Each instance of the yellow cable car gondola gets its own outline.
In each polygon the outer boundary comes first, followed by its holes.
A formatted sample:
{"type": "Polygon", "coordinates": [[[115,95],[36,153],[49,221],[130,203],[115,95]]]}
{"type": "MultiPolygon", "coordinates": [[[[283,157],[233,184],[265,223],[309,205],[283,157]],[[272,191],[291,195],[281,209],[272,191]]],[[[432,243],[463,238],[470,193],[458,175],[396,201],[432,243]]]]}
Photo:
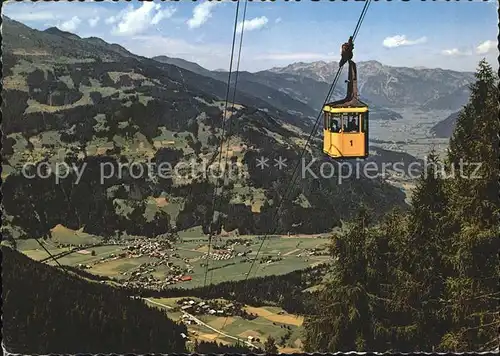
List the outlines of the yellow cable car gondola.
{"type": "Polygon", "coordinates": [[[354,158],[366,158],[368,155],[368,124],[369,112],[367,104],[359,100],[357,85],[357,71],[355,62],[351,61],[353,48],[352,37],[349,41],[342,46],[342,59],[339,66],[341,66],[347,62],[349,66],[347,93],[346,97],[342,100],[328,103],[323,107],[324,119],[324,136],[323,151],[330,157],[339,159],[354,158]]]}

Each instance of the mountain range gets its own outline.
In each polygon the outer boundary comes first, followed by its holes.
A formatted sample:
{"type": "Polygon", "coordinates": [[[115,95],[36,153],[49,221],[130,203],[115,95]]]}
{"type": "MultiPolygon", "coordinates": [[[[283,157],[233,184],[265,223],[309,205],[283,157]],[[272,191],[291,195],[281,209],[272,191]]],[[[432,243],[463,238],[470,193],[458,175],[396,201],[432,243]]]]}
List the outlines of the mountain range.
{"type": "MultiPolygon", "coordinates": [[[[110,44],[96,37],[85,38],[54,28],[39,32],[4,16],[3,28],[4,44],[4,157],[3,162],[4,176],[17,171],[23,163],[53,158],[50,153],[64,151],[63,157],[70,157],[72,152],[88,157],[167,160],[174,164],[206,159],[211,164],[217,160],[221,131],[221,116],[227,88],[228,72],[211,71],[186,60],[162,56],[151,59],[136,55],[117,44],[110,44]]],[[[231,208],[221,208],[222,215],[232,221],[230,225],[243,231],[256,232],[263,228],[264,216],[272,211],[269,205],[285,187],[291,169],[281,172],[275,170],[264,177],[254,165],[257,157],[296,159],[318,113],[337,67],[336,62],[294,63],[286,67],[252,73],[243,71],[238,73],[238,85],[230,115],[226,120],[232,138],[227,150],[233,152],[233,162],[243,165],[247,179],[234,179],[224,197],[231,208]],[[246,218],[236,218],[230,214],[243,214],[246,218]]],[[[464,104],[465,88],[472,79],[472,74],[434,69],[419,69],[391,67],[371,61],[358,63],[361,97],[370,104],[373,120],[397,120],[402,117],[398,110],[407,106],[429,111],[437,106],[455,108],[464,104]]],[[[314,222],[314,213],[320,221],[326,212],[330,218],[324,226],[301,224],[302,232],[325,231],[342,219],[351,216],[360,204],[391,208],[395,205],[406,205],[399,190],[375,179],[343,182],[351,188],[340,187],[331,180],[323,180],[320,185],[312,178],[300,182],[287,219],[278,222],[282,231],[286,231],[306,218],[314,222]],[[340,209],[337,201],[352,201],[351,205],[340,209]]],[[[176,203],[145,218],[147,223],[168,215],[172,225],[183,228],[206,223],[213,180],[201,184],[200,177],[186,181],[173,179],[170,183],[117,181],[109,189],[124,186],[134,198],[116,194],[111,196],[117,214],[136,209],[145,213],[145,207],[137,207],[137,200],[147,205],[151,199],[163,194],[176,203]],[[207,202],[185,188],[200,184],[204,186],[207,202]]],[[[374,155],[364,162],[411,161],[416,159],[406,153],[404,157],[375,147],[374,155]]],[[[308,154],[322,159],[320,136],[315,136],[308,154]]],[[[67,219],[80,229],[82,216],[75,216],[67,219]]],[[[104,233],[109,222],[102,220],[95,233],[104,233]]],[[[344,97],[342,85],[334,91],[333,98],[344,97]]],[[[49,225],[59,223],[56,211],[49,225]]],[[[106,218],[118,220],[113,214],[106,218]]]]}
{"type": "MultiPolygon", "coordinates": [[[[358,84],[361,98],[380,106],[390,108],[417,107],[423,110],[457,110],[468,100],[468,86],[474,79],[474,74],[470,72],[459,72],[450,70],[421,68],[393,67],[382,64],[376,61],[358,62],[358,84]]],[[[282,68],[273,68],[268,71],[275,73],[299,75],[323,82],[331,82],[338,68],[338,62],[329,62],[320,61],[311,63],[294,63],[282,68]]]]}
{"type": "MultiPolygon", "coordinates": [[[[384,65],[376,61],[358,62],[358,83],[361,97],[369,104],[375,115],[374,119],[396,119],[402,117],[396,110],[403,108],[414,107],[424,111],[441,110],[458,110],[466,103],[469,93],[468,86],[474,79],[473,73],[438,69],[394,67],[384,65]]],[[[240,72],[238,78],[238,87],[243,91],[249,91],[256,94],[260,88],[258,84],[274,89],[308,105],[316,115],[323,102],[338,67],[336,62],[325,62],[321,61],[310,63],[295,63],[282,68],[272,68],[268,70],[254,73],[240,72]]],[[[158,61],[175,65],[197,73],[201,75],[227,81],[227,72],[215,71],[208,70],[194,63],[181,59],[164,56],[160,56],[152,58],[158,61]]],[[[336,100],[345,96],[345,90],[346,70],[344,70],[333,95],[336,100]]],[[[262,94],[263,101],[269,99],[279,102],[281,98],[279,94],[271,95],[268,88],[266,93],[262,94]]]]}
{"type": "MultiPolygon", "coordinates": [[[[264,353],[252,346],[264,346],[265,353],[362,349],[363,345],[402,348],[412,335],[415,348],[436,348],[422,335],[434,319],[450,329],[432,338],[440,349],[466,348],[469,338],[453,333],[461,328],[436,311],[464,306],[436,297],[453,298],[454,294],[442,288],[430,296],[425,269],[433,263],[409,263],[408,253],[422,245],[422,252],[438,250],[439,237],[452,234],[454,239],[442,249],[448,262],[465,256],[480,265],[484,259],[474,254],[484,245],[471,245],[470,231],[487,241],[495,227],[476,230],[473,218],[463,232],[455,228],[463,222],[461,204],[437,205],[439,212],[429,216],[429,204],[435,204],[436,180],[421,178],[412,202],[405,193],[416,181],[396,175],[390,165],[401,162],[405,168],[424,162],[409,154],[377,146],[384,141],[377,131],[402,131],[392,142],[396,144],[408,134],[416,142],[422,133],[403,130],[413,110],[423,119],[414,126],[428,131],[438,110],[453,114],[429,130],[438,137],[449,137],[468,93],[471,74],[438,69],[389,67],[375,61],[359,62],[361,98],[370,104],[372,123],[370,156],[364,160],[334,160],[322,154],[322,134],[309,135],[338,64],[331,62],[297,63],[256,73],[238,72],[238,90],[228,90],[226,80],[236,84],[236,77],[224,71],[211,71],[183,59],[164,57],[146,58],[96,37],[86,38],[53,27],[40,31],[3,17],[2,236],[2,254],[5,258],[3,299],[8,323],[4,329],[4,346],[17,353],[50,352],[127,352],[264,353]],[[430,225],[439,226],[440,216],[462,217],[436,235],[430,225]],[[377,177],[362,172],[370,162],[385,173],[377,177]],[[239,340],[233,347],[198,340],[239,340]],[[420,244],[431,234],[430,244],[420,244]],[[241,348],[240,340],[253,349],[241,348]],[[368,329],[361,323],[369,319],[368,329]]],[[[485,307],[458,318],[491,326],[481,316],[490,314],[488,299],[485,307]]],[[[447,190],[439,196],[456,203],[475,194],[449,195],[447,190]]],[[[477,289],[481,304],[494,290],[492,284],[477,289]]],[[[477,345],[494,340],[495,334],[480,330],[477,345]]],[[[456,283],[462,268],[450,268],[446,282],[456,283]]],[[[476,184],[489,200],[488,181],[476,184]]],[[[332,97],[341,98],[346,87],[340,84],[332,97]]],[[[476,145],[467,151],[474,156],[484,147],[476,145]]],[[[463,188],[463,179],[450,182],[451,187],[463,188]]],[[[451,153],[463,148],[452,141],[451,153]]],[[[419,144],[427,148],[432,137],[419,144]]]]}
{"type": "MultiPolygon", "coordinates": [[[[380,179],[347,179],[338,184],[339,170],[330,178],[306,177],[297,181],[283,205],[280,216],[273,220],[275,204],[289,187],[294,167],[290,163],[283,171],[272,166],[265,173],[256,164],[259,157],[297,162],[304,143],[308,137],[314,110],[307,104],[275,88],[295,77],[298,81],[290,89],[305,92],[298,83],[311,83],[320,87],[328,84],[301,77],[271,73],[255,77],[250,73],[241,73],[234,107],[226,115],[224,127],[230,130],[231,141],[227,142],[226,154],[219,155],[227,72],[205,76],[178,66],[135,55],[118,45],[107,43],[97,38],[85,38],[53,28],[39,31],[4,17],[3,26],[4,52],[3,169],[4,185],[13,191],[4,201],[6,221],[15,236],[45,235],[58,224],[106,237],[118,231],[149,236],[200,225],[206,229],[211,218],[212,197],[216,180],[205,171],[189,176],[177,176],[167,179],[143,177],[136,179],[127,174],[99,183],[98,166],[104,162],[115,164],[122,161],[169,163],[174,167],[206,161],[209,167],[218,160],[231,155],[231,163],[240,167],[242,175],[231,178],[224,190],[218,210],[221,217],[217,224],[228,231],[237,229],[241,233],[263,233],[275,224],[279,233],[294,232],[308,233],[328,231],[343,219],[349,219],[362,204],[370,207],[379,214],[396,206],[405,206],[404,193],[380,179]],[[61,185],[45,179],[29,179],[18,174],[23,164],[47,161],[54,165],[61,160],[91,167],[78,185],[66,180],[61,185]],[[26,209],[38,211],[34,216],[25,216],[26,209]]],[[[311,168],[317,172],[324,159],[319,138],[313,138],[305,159],[318,159],[311,168]]],[[[376,158],[391,161],[395,159],[388,155],[376,158]]]]}
{"type": "MultiPolygon", "coordinates": [[[[466,103],[469,93],[468,86],[474,79],[473,73],[439,69],[394,67],[384,65],[376,61],[358,62],[358,84],[361,97],[375,108],[375,111],[381,110],[389,119],[400,117],[398,113],[388,109],[415,107],[424,111],[441,110],[458,110],[466,103]]],[[[253,89],[246,86],[260,84],[270,87],[310,106],[316,113],[323,103],[325,95],[338,69],[338,63],[319,61],[310,63],[294,63],[284,67],[271,69],[254,73],[240,72],[238,78],[238,87],[244,91],[253,89]]],[[[158,61],[175,65],[205,76],[227,81],[227,72],[215,71],[208,70],[196,64],[182,59],[162,56],[152,58],[158,61]]],[[[346,70],[344,70],[333,97],[338,98],[345,96],[345,90],[346,70]]]]}

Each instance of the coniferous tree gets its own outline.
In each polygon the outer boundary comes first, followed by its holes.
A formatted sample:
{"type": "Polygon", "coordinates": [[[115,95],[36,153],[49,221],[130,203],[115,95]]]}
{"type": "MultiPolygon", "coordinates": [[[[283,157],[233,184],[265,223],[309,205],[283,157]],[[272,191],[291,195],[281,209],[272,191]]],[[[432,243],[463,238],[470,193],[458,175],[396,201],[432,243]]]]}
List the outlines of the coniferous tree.
{"type": "Polygon", "coordinates": [[[412,194],[411,205],[408,217],[408,227],[406,235],[393,236],[393,239],[403,238],[402,243],[395,250],[395,262],[392,267],[394,275],[393,286],[394,309],[398,312],[400,317],[398,328],[399,338],[403,339],[410,338],[414,346],[420,350],[431,350],[433,345],[438,345],[440,338],[440,332],[445,326],[445,319],[441,304],[441,297],[444,290],[444,282],[447,269],[445,256],[447,251],[449,226],[446,210],[447,203],[440,163],[435,153],[431,150],[425,163],[425,168],[420,177],[412,194]]]}
{"type": "Polygon", "coordinates": [[[500,131],[498,99],[498,79],[494,74],[492,68],[483,60],[479,64],[476,74],[476,82],[470,86],[471,94],[470,99],[458,119],[455,132],[450,142],[448,159],[451,178],[448,182],[450,201],[450,216],[460,228],[453,236],[453,243],[450,255],[453,267],[453,272],[446,281],[447,291],[445,298],[448,302],[448,311],[452,319],[452,328],[442,338],[442,347],[454,351],[491,349],[498,346],[498,337],[497,330],[500,324],[497,312],[499,293],[498,285],[499,275],[497,255],[499,248],[498,238],[500,205],[498,184],[499,172],[498,158],[500,155],[498,133],[500,131]]]}
{"type": "Polygon", "coordinates": [[[468,221],[481,227],[486,227],[498,223],[499,203],[498,185],[499,169],[498,159],[499,155],[499,141],[498,134],[500,130],[498,95],[499,97],[498,81],[490,65],[484,60],[479,63],[478,69],[475,75],[477,81],[470,86],[471,94],[469,102],[464,108],[458,118],[455,131],[450,141],[448,159],[450,174],[452,178],[450,188],[454,207],[453,211],[456,221],[464,218],[468,221]]]}
{"type": "Polygon", "coordinates": [[[305,351],[349,351],[353,350],[400,351],[426,350],[431,351],[468,351],[491,350],[498,346],[497,329],[500,325],[497,311],[499,270],[497,262],[500,203],[498,188],[500,150],[498,135],[500,130],[497,79],[487,62],[481,60],[476,76],[476,82],[471,85],[471,98],[460,114],[447,157],[447,180],[440,176],[439,161],[433,151],[429,155],[427,164],[412,197],[411,208],[405,216],[398,213],[389,214],[377,227],[367,229],[361,214],[346,235],[338,239],[332,251],[334,264],[331,279],[315,297],[313,311],[305,321],[305,351]]]}
{"type": "Polygon", "coordinates": [[[266,354],[276,354],[278,353],[278,349],[276,345],[275,340],[272,336],[269,336],[265,342],[264,343],[264,350],[266,354]]]}
{"type": "Polygon", "coordinates": [[[311,352],[355,351],[371,349],[373,337],[370,302],[366,288],[368,281],[368,261],[373,251],[366,251],[366,241],[370,238],[368,229],[369,217],[367,212],[362,210],[351,229],[346,235],[338,237],[334,243],[331,250],[334,263],[331,282],[327,284],[318,297],[312,315],[305,319],[305,351],[311,352]]]}

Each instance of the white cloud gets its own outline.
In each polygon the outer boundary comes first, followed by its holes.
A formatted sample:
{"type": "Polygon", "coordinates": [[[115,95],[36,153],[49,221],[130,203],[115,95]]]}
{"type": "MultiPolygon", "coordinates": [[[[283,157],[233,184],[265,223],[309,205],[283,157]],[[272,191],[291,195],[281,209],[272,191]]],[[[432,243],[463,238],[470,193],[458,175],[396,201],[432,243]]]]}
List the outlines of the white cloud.
{"type": "Polygon", "coordinates": [[[188,27],[192,29],[197,28],[204,24],[212,15],[212,9],[218,4],[215,2],[210,2],[206,1],[196,6],[193,10],[193,15],[187,22],[188,27]]]}
{"type": "Polygon", "coordinates": [[[280,17],[279,17],[275,19],[275,23],[277,24],[281,22],[282,22],[282,18],[280,17]]]}
{"type": "Polygon", "coordinates": [[[441,50],[441,54],[448,56],[452,56],[456,57],[463,56],[470,56],[474,54],[474,53],[480,55],[485,55],[493,51],[497,46],[497,42],[490,40],[488,40],[483,42],[476,47],[472,47],[472,46],[465,50],[456,48],[441,50]]]}
{"type": "Polygon", "coordinates": [[[390,37],[386,37],[383,42],[383,46],[389,48],[393,48],[403,46],[408,46],[420,44],[427,42],[427,38],[426,37],[422,37],[415,40],[411,40],[407,39],[405,35],[397,35],[390,37]]]}
{"type": "Polygon", "coordinates": [[[476,53],[481,55],[486,54],[493,50],[497,47],[497,43],[493,41],[489,40],[485,41],[478,46],[476,48],[476,53]]]}
{"type": "Polygon", "coordinates": [[[172,17],[175,13],[177,10],[177,9],[170,7],[169,8],[163,9],[157,12],[155,16],[152,18],[151,23],[152,25],[156,25],[162,21],[163,19],[167,19],[172,17]]]}
{"type": "Polygon", "coordinates": [[[71,32],[75,31],[80,24],[81,23],[81,19],[79,17],[75,16],[74,16],[69,20],[64,22],[59,26],[58,26],[61,30],[71,32]]]}
{"type": "Polygon", "coordinates": [[[451,48],[453,49],[448,49],[444,50],[441,52],[443,55],[450,56],[466,56],[472,54],[468,51],[463,51],[456,48],[451,48]]]}
{"type": "Polygon", "coordinates": [[[249,20],[245,20],[243,25],[243,22],[239,22],[237,26],[237,33],[241,33],[244,28],[244,31],[251,31],[259,29],[265,26],[268,22],[268,18],[266,16],[262,16],[260,17],[249,20]]]}
{"type": "Polygon", "coordinates": [[[162,5],[151,2],[144,2],[141,7],[136,9],[132,6],[128,7],[115,16],[108,17],[105,22],[109,24],[118,23],[113,29],[113,34],[118,35],[133,35],[141,33],[148,29],[151,25],[156,25],[164,19],[169,18],[175,13],[175,9],[169,8],[162,9],[162,5]]]}
{"type": "Polygon", "coordinates": [[[98,23],[100,19],[100,17],[96,16],[98,17],[92,18],[88,20],[89,26],[93,28],[93,27],[97,26],[98,23]]]}
{"type": "Polygon", "coordinates": [[[126,8],[123,9],[119,12],[107,18],[106,18],[104,22],[107,24],[114,24],[118,22],[122,19],[123,19],[125,15],[131,12],[135,11],[134,6],[130,4],[128,4],[126,8]]]}
{"type": "Polygon", "coordinates": [[[126,10],[122,10],[121,12],[116,15],[111,16],[105,19],[105,23],[108,24],[113,24],[119,21],[122,16],[131,8],[133,9],[133,8],[130,4],[129,6],[126,10]]]}

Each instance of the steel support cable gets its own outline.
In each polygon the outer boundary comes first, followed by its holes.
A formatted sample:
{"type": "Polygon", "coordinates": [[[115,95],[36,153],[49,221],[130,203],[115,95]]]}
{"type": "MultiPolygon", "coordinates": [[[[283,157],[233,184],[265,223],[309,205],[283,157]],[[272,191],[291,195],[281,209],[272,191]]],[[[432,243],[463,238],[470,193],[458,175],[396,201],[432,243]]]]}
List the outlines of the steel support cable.
{"type": "MultiPolygon", "coordinates": [[[[235,79],[232,98],[231,113],[234,113],[236,95],[240,64],[243,40],[244,31],[246,15],[248,0],[245,0],[241,25],[241,30],[239,42],[239,46],[237,60],[235,79]]],[[[228,160],[230,141],[232,130],[232,122],[230,119],[228,125],[228,131],[226,143],[226,149],[224,167],[224,180],[223,187],[227,185],[229,181],[226,181],[227,175],[226,169],[228,160]]],[[[213,270],[212,270],[210,278],[210,284],[212,284],[213,270]]],[[[219,199],[219,204],[222,199],[222,190],[221,195],[219,199]]]]}
{"type": "MultiPolygon", "coordinates": [[[[221,140],[220,144],[219,153],[218,165],[220,166],[222,156],[224,139],[225,131],[225,121],[227,112],[230,89],[231,78],[234,53],[238,19],[239,9],[240,2],[238,1],[236,6],[235,15],[232,44],[230,60],[229,72],[228,77],[224,111],[223,112],[221,128],[222,128],[221,140]]],[[[205,265],[204,286],[206,286],[207,277],[208,269],[208,263],[210,255],[210,250],[212,241],[213,231],[213,227],[216,213],[215,207],[216,203],[217,193],[219,189],[219,179],[217,179],[216,182],[212,197],[212,219],[209,226],[209,241],[208,248],[205,265]]]]}
{"type": "MultiPolygon", "coordinates": [[[[280,209],[283,203],[291,191],[295,184],[298,170],[301,161],[303,157],[307,150],[309,143],[316,132],[320,122],[321,112],[318,116],[306,142],[304,145],[297,163],[294,169],[290,180],[291,184],[288,184],[284,193],[281,197],[279,201],[272,217],[271,221],[276,221],[279,215],[280,209]]],[[[248,279],[263,246],[269,235],[273,235],[277,229],[276,224],[275,227],[270,234],[265,234],[263,238],[255,257],[252,261],[250,268],[245,277],[245,281],[248,279]]],[[[326,105],[340,76],[343,67],[339,67],[322,107],[326,105]]]]}
{"type": "MultiPolygon", "coordinates": [[[[340,66],[336,73],[331,86],[326,96],[325,100],[311,131],[302,151],[298,162],[293,171],[291,183],[288,187],[295,185],[295,175],[300,164],[300,160],[301,160],[304,154],[307,149],[309,142],[316,132],[323,111],[323,107],[327,104],[331,94],[332,94],[335,87],[342,71],[342,66],[340,66]]],[[[360,15],[353,34],[353,42],[357,35],[362,22],[364,18],[370,4],[371,0],[367,0],[360,15]]],[[[267,233],[262,239],[262,241],[249,269],[245,277],[245,283],[250,275],[250,274],[264,243],[269,235],[267,233]]],[[[289,189],[287,189],[284,196],[280,200],[274,214],[272,221],[276,218],[279,213],[279,210],[285,198],[288,193],[289,189]]],[[[222,331],[227,322],[228,318],[227,316],[221,329],[222,331]]],[[[275,227],[272,232],[271,235],[275,232],[277,228],[275,227]]]]}
{"type": "Polygon", "coordinates": [[[366,16],[367,11],[370,4],[371,0],[367,0],[363,8],[359,19],[356,27],[353,33],[353,43],[356,38],[358,34],[361,27],[362,22],[364,21],[364,17],[366,16]]]}
{"type": "MultiPolygon", "coordinates": [[[[371,0],[368,0],[366,1],[361,13],[356,26],[353,32],[352,39],[353,43],[357,36],[367,11],[370,4],[371,0]]],[[[331,87],[331,91],[328,97],[327,101],[329,100],[331,95],[333,95],[333,90],[331,87]]]]}
{"type": "MultiPolygon", "coordinates": [[[[301,153],[299,160],[293,171],[291,180],[292,184],[288,185],[288,188],[294,185],[295,181],[295,175],[300,164],[302,158],[307,149],[308,144],[317,129],[317,125],[322,114],[320,113],[306,142],[301,153]]],[[[256,254],[247,273],[246,272],[245,282],[247,281],[253,267],[263,246],[264,243],[269,235],[270,234],[266,234],[262,239],[262,241],[256,254]]],[[[327,103],[329,97],[341,73],[342,67],[339,68],[332,84],[329,90],[324,103],[323,106],[327,103]]],[[[285,193],[279,202],[271,221],[275,221],[279,213],[279,209],[288,194],[289,189],[287,189],[285,193]]],[[[226,317],[224,324],[221,329],[222,331],[227,322],[228,317],[226,317]]],[[[277,229],[275,226],[270,235],[273,235],[277,229]]]]}
{"type": "MultiPolygon", "coordinates": [[[[320,120],[322,113],[322,109],[318,115],[312,129],[310,134],[304,146],[300,156],[299,160],[296,165],[292,174],[291,182],[279,202],[276,209],[271,221],[275,221],[279,214],[279,211],[290,190],[290,188],[294,186],[296,178],[295,176],[297,172],[300,162],[306,151],[309,143],[311,139],[315,134],[320,122],[320,120]]],[[[358,33],[367,11],[370,4],[372,0],[367,0],[363,8],[353,33],[353,42],[358,33]]],[[[245,282],[249,278],[252,269],[259,255],[264,243],[269,235],[273,235],[277,229],[277,224],[270,234],[265,234],[260,245],[256,255],[245,278],[245,282]]],[[[327,104],[332,93],[337,83],[341,73],[343,66],[339,66],[338,70],[331,85],[322,107],[322,108],[327,104]]]]}
{"type": "MultiPolygon", "coordinates": [[[[340,76],[343,66],[339,66],[338,70],[327,94],[322,108],[317,117],[307,141],[306,142],[301,153],[300,158],[295,167],[292,176],[291,183],[288,187],[294,186],[295,182],[295,175],[300,164],[300,161],[307,149],[309,142],[314,135],[316,131],[321,118],[322,112],[323,107],[327,104],[331,94],[332,94],[338,80],[340,76]]],[[[372,0],[367,0],[364,6],[359,18],[353,34],[353,42],[357,35],[360,27],[365,15],[371,1],[372,0]]],[[[246,275],[245,280],[245,284],[250,274],[252,269],[256,261],[264,243],[269,235],[270,234],[266,234],[263,238],[256,255],[252,262],[249,270],[246,275]]],[[[285,198],[288,193],[289,189],[287,189],[284,196],[280,200],[275,211],[272,221],[276,218],[279,213],[279,210],[285,198]]],[[[227,322],[228,317],[226,317],[225,321],[221,329],[222,331],[227,322]]],[[[274,234],[277,229],[276,226],[270,235],[274,234]]]]}
{"type": "MultiPolygon", "coordinates": [[[[366,1],[359,18],[356,26],[353,32],[352,40],[354,41],[358,34],[362,23],[369,7],[371,0],[366,1]]],[[[333,95],[333,91],[336,84],[337,78],[341,73],[341,67],[340,67],[327,94],[326,99],[323,106],[329,101],[331,96],[333,95]]],[[[316,134],[315,133],[317,129],[317,125],[321,116],[321,111],[318,117],[317,117],[315,125],[313,126],[312,133],[316,134]]],[[[304,149],[306,148],[309,142],[311,135],[310,136],[305,144],[304,149]]],[[[300,159],[298,164],[297,162],[297,167],[300,162],[300,159]]],[[[267,235],[264,236],[267,237],[267,235]]],[[[301,157],[302,159],[302,154],[301,157]]]]}
{"type": "Polygon", "coordinates": [[[50,256],[49,259],[53,259],[56,264],[61,268],[62,268],[64,272],[67,272],[65,268],[61,265],[55,256],[46,248],[44,244],[42,244],[38,238],[34,238],[40,246],[44,249],[46,253],[50,256]]]}

